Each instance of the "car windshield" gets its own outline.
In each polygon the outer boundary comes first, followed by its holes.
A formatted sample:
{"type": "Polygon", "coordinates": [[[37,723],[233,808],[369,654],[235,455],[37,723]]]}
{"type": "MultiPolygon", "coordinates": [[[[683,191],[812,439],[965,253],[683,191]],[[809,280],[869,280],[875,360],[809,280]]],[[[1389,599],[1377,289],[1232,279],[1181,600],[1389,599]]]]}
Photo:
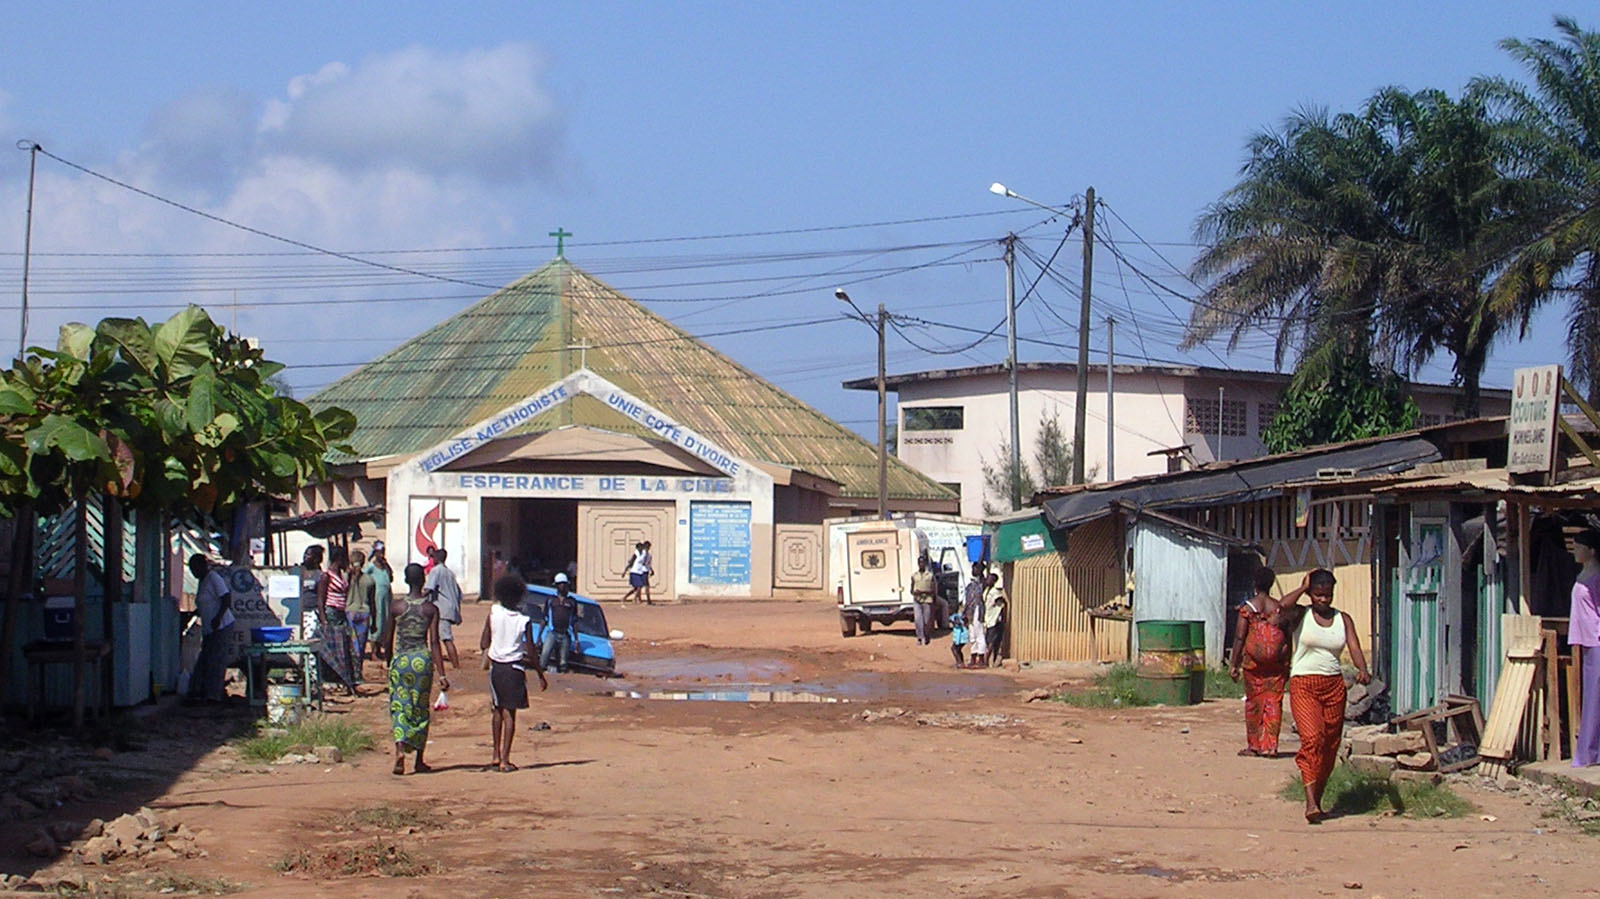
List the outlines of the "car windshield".
{"type": "Polygon", "coordinates": [[[596,637],[609,638],[609,633],[603,612],[600,605],[578,602],[575,629],[578,633],[596,637]]]}
{"type": "MultiPolygon", "coordinates": [[[[609,638],[609,629],[602,609],[597,603],[578,601],[575,628],[577,633],[596,637],[609,638]]],[[[534,593],[524,603],[523,612],[533,619],[536,627],[546,620],[548,602],[550,597],[546,595],[534,593]]]]}

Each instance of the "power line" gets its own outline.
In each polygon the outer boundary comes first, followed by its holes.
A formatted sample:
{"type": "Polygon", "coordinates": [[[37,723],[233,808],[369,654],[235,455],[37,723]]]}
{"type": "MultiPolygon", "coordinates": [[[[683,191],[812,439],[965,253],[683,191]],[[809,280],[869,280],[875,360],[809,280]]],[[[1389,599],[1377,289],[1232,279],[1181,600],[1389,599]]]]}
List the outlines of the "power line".
{"type": "Polygon", "coordinates": [[[63,158],[39,146],[38,153],[63,165],[105,182],[188,213],[255,235],[332,257],[364,265],[427,279],[456,283],[494,290],[497,286],[431,274],[408,268],[384,263],[329,249],[255,228],[196,208],[132,185],[63,158]]]}
{"type": "MultiPolygon", "coordinates": [[[[567,241],[569,246],[594,247],[644,245],[681,242],[692,242],[831,232],[913,224],[922,224],[1007,215],[1017,215],[1029,210],[1004,209],[834,225],[668,237],[622,239],[603,241],[567,241]]],[[[34,257],[140,258],[240,258],[322,255],[340,252],[313,248],[301,251],[111,252],[34,252],[34,257]]],[[[362,256],[493,252],[516,252],[551,249],[553,245],[547,243],[396,249],[370,249],[341,251],[362,256]]],[[[214,217],[115,180],[50,154],[41,148],[41,153],[64,164],[106,181],[207,217],[214,217]]],[[[22,255],[14,251],[0,252],[0,257],[22,255]]]]}

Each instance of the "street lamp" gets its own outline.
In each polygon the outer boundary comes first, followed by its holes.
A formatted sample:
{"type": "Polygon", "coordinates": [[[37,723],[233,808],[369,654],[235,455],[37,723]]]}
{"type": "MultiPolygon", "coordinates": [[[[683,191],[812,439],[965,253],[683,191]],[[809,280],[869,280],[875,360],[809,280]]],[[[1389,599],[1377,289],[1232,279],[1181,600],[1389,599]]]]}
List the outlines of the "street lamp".
{"type": "Polygon", "coordinates": [[[876,382],[878,402],[878,431],[877,452],[878,474],[877,509],[879,518],[885,519],[889,517],[887,505],[886,391],[885,331],[888,317],[884,304],[879,303],[875,321],[855,304],[843,288],[836,288],[834,294],[837,299],[848,304],[856,313],[856,318],[874,328],[877,336],[877,375],[876,382]]]}
{"type": "MultiPolygon", "coordinates": [[[[1073,484],[1082,484],[1085,480],[1085,440],[1088,382],[1088,341],[1090,325],[1095,192],[1092,186],[1086,190],[1083,216],[1083,272],[1081,292],[1074,426],[1073,463],[1073,484]]],[[[993,182],[989,189],[993,194],[1022,202],[1056,214],[1065,214],[1066,210],[1046,205],[1019,194],[999,182],[993,182]]],[[[1012,380],[1013,452],[1016,452],[1015,336],[1013,327],[1011,356],[1012,380]]],[[[1014,271],[1008,247],[1008,292],[1013,281],[1014,271]]],[[[1014,320],[1014,308],[1008,308],[1008,320],[1014,320]]]]}

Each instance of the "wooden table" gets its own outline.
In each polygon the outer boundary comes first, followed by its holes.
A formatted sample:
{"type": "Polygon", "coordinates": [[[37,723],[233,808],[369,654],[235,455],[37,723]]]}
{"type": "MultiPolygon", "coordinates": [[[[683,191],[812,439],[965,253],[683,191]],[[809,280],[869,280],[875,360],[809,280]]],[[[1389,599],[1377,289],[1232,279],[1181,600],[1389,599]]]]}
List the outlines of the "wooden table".
{"type": "Polygon", "coordinates": [[[314,644],[303,642],[250,644],[245,650],[246,690],[248,699],[252,707],[263,709],[267,707],[266,690],[266,672],[269,662],[282,666],[298,668],[301,673],[302,690],[301,705],[308,706],[314,701],[317,712],[323,709],[314,644]]]}
{"type": "MultiPolygon", "coordinates": [[[[36,706],[43,703],[44,680],[42,675],[44,666],[54,664],[72,664],[79,659],[73,643],[38,640],[25,644],[23,651],[28,669],[28,698],[27,717],[30,722],[35,718],[36,706]]],[[[94,680],[85,680],[85,684],[102,683],[101,670],[105,660],[111,654],[111,646],[108,642],[85,641],[82,660],[92,667],[94,680]]],[[[101,698],[108,710],[112,698],[108,695],[101,698]]],[[[88,707],[92,715],[97,709],[92,705],[88,707]]]]}

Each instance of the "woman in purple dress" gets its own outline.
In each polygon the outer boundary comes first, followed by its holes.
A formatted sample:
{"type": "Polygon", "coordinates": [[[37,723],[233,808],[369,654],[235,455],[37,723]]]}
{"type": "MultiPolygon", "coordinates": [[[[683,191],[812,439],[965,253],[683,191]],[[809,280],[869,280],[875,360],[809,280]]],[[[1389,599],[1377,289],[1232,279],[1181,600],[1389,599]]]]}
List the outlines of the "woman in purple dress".
{"type": "Polygon", "coordinates": [[[1572,590],[1568,641],[1577,653],[1581,646],[1582,705],[1578,738],[1572,762],[1573,767],[1585,767],[1600,762],[1600,650],[1600,596],[1600,532],[1590,528],[1575,536],[1573,554],[1577,562],[1582,566],[1572,590]]]}

